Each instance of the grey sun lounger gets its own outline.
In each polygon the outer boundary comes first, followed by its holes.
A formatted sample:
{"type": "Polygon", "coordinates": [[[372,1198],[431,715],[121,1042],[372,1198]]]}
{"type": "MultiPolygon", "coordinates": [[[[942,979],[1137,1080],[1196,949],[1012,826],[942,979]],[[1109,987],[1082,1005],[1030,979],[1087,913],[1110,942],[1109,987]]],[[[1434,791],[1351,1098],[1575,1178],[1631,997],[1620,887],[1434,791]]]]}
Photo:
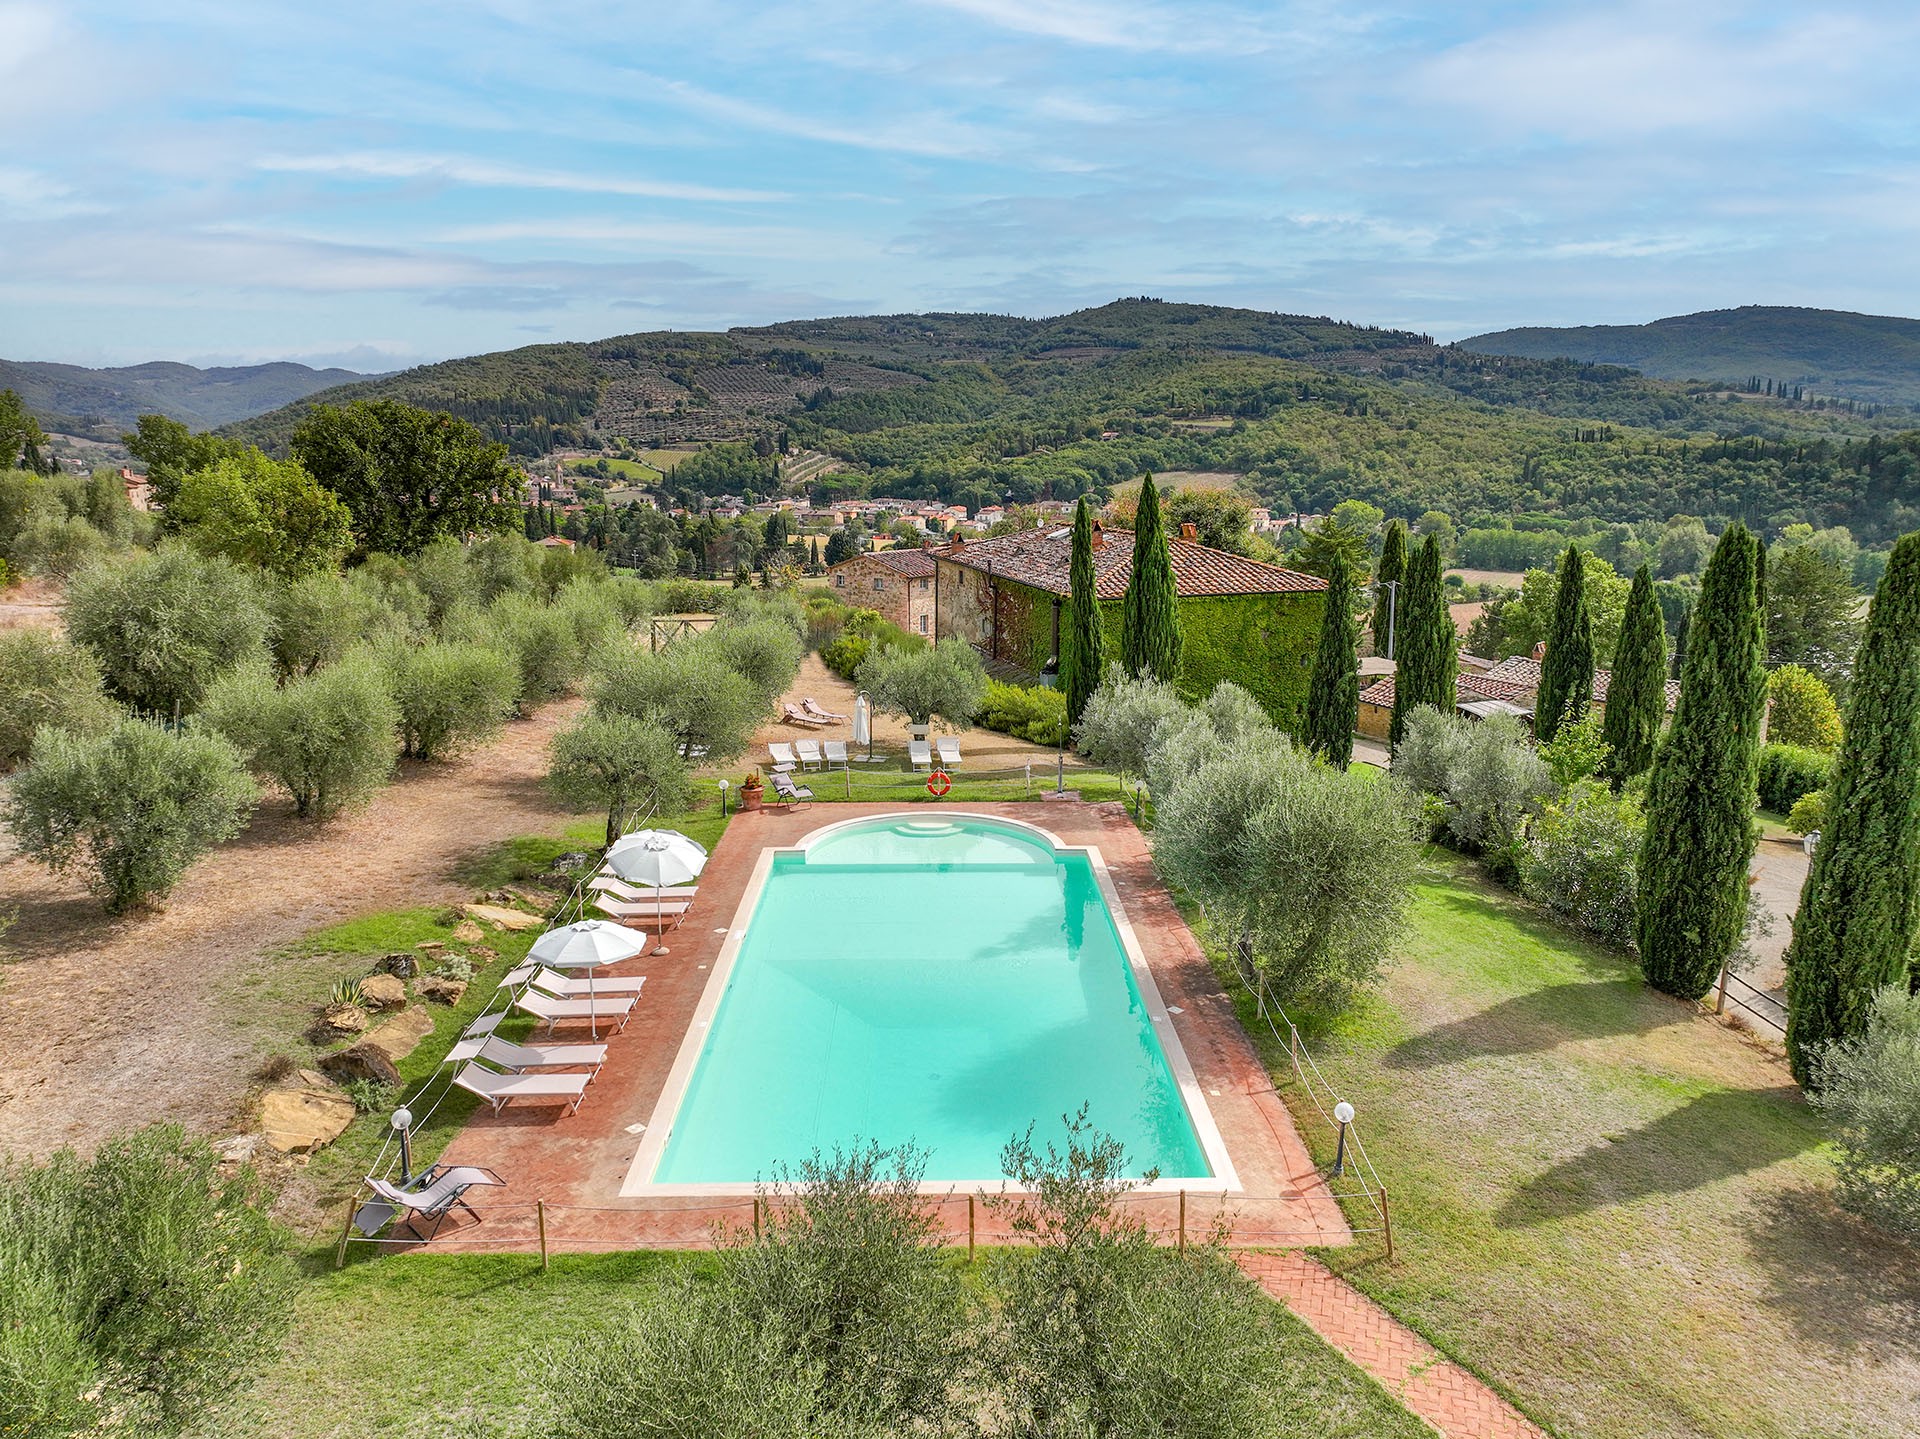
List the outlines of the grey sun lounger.
{"type": "Polygon", "coordinates": [[[832,722],[804,712],[796,708],[791,704],[785,704],[783,708],[783,720],[816,729],[826,727],[832,722]]]}
{"type": "Polygon", "coordinates": [[[837,766],[843,768],[848,766],[848,755],[846,741],[829,740],[824,742],[823,748],[825,765],[829,768],[837,766]]]}
{"type": "Polygon", "coordinates": [[[581,1073],[500,1073],[470,1061],[454,1074],[454,1084],[488,1101],[496,1115],[513,1099],[556,1098],[568,1101],[568,1112],[576,1112],[592,1075],[581,1073]]]}
{"type": "Polygon", "coordinates": [[[804,697],[802,701],[802,709],[809,714],[824,721],[835,723],[847,721],[849,716],[830,711],[821,706],[813,697],[804,697]]]}
{"type": "MultiPolygon", "coordinates": [[[[463,1208],[478,1221],[480,1216],[465,1199],[466,1193],[473,1187],[504,1186],[506,1182],[489,1169],[477,1166],[435,1166],[404,1186],[369,1177],[366,1181],[368,1188],[384,1203],[409,1214],[409,1223],[422,1216],[434,1221],[433,1229],[422,1237],[429,1239],[453,1208],[463,1208]]],[[[365,1235],[376,1232],[390,1214],[367,1217],[378,1222],[365,1223],[356,1218],[356,1225],[365,1235]]]]}
{"type": "Polygon", "coordinates": [[[623,1028],[635,1003],[635,998],[597,995],[593,1000],[557,998],[538,990],[528,989],[515,997],[514,1007],[545,1022],[550,1032],[557,1022],[574,1020],[617,1021],[615,1028],[623,1028]]]}
{"type": "Polygon", "coordinates": [[[809,787],[797,785],[789,775],[776,772],[773,776],[773,786],[780,803],[791,805],[811,802],[815,796],[809,787]]]}
{"type": "Polygon", "coordinates": [[[614,918],[623,920],[636,919],[655,921],[670,919],[677,921],[690,909],[690,901],[670,900],[656,903],[649,900],[629,902],[611,898],[605,893],[597,892],[592,901],[593,907],[614,918]]]}
{"type": "Polygon", "coordinates": [[[596,1072],[605,1061],[610,1046],[596,1043],[535,1046],[518,1044],[495,1036],[485,1041],[477,1056],[488,1064],[505,1071],[518,1072],[542,1069],[587,1067],[596,1072]]]}
{"type": "Polygon", "coordinates": [[[690,900],[696,895],[697,887],[692,885],[678,886],[663,886],[656,890],[650,887],[633,885],[613,875],[601,874],[588,881],[589,888],[620,900],[632,902],[661,902],[690,900]]]}
{"type": "Polygon", "coordinates": [[[932,765],[932,748],[926,740],[909,740],[908,745],[909,757],[912,767],[918,769],[930,769],[932,765]]]}
{"type": "Polygon", "coordinates": [[[774,768],[793,768],[799,763],[793,745],[787,742],[770,742],[767,747],[774,768]]]}
{"type": "Polygon", "coordinates": [[[934,744],[943,768],[953,768],[961,765],[961,753],[957,740],[950,737],[940,737],[934,744]]]}
{"type": "Polygon", "coordinates": [[[792,745],[803,769],[817,769],[821,767],[822,757],[819,742],[811,740],[798,740],[792,745]]]}

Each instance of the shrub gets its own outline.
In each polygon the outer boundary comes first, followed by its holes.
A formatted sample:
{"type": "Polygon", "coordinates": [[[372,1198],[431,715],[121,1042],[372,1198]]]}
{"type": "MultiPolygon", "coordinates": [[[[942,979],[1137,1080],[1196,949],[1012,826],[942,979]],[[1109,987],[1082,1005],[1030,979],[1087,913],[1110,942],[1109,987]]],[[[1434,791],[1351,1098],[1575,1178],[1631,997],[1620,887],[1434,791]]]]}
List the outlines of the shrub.
{"type": "Polygon", "coordinates": [[[31,523],[16,536],[8,547],[10,558],[22,572],[65,579],[111,554],[115,547],[112,541],[84,519],[76,515],[58,519],[43,518],[31,523]]]}
{"type": "Polygon", "coordinates": [[[1097,766],[1123,774],[1145,774],[1160,728],[1186,717],[1188,707],[1171,684],[1147,677],[1126,676],[1115,665],[1093,693],[1073,734],[1077,749],[1097,766]]]}
{"type": "Polygon", "coordinates": [[[925,725],[936,715],[952,726],[967,725],[980,706],[986,683],[985,667],[978,654],[964,640],[950,638],[929,649],[882,648],[870,653],[856,673],[856,682],[868,693],[876,709],[902,715],[915,725],[925,725]]]}
{"type": "Polygon", "coordinates": [[[1889,985],[1878,992],[1862,1035],[1828,1044],[1817,1059],[1814,1100],[1832,1128],[1842,1152],[1837,1175],[1841,1202],[1854,1212],[1889,1231],[1913,1239],[1920,1239],[1920,997],[1908,993],[1903,985],[1889,985]]]}
{"type": "Polygon", "coordinates": [[[326,818],[373,795],[394,770],[399,710],[375,659],[363,652],[316,673],[276,686],[264,666],[228,672],[210,690],[197,722],[231,741],[254,769],[287,790],[300,816],[326,818]]]}
{"type": "Polygon", "coordinates": [[[1524,824],[1554,790],[1553,778],[1517,721],[1502,715],[1478,722],[1423,706],[1408,715],[1406,732],[1394,756],[1393,774],[1438,802],[1441,831],[1452,845],[1466,853],[1486,856],[1496,876],[1511,880],[1517,867],[1524,824]]]}
{"type": "Polygon", "coordinates": [[[1824,681],[1804,667],[1789,664],[1776,669],[1768,678],[1768,740],[1830,754],[1839,748],[1843,735],[1841,714],[1832,692],[1824,681]]]}
{"type": "Polygon", "coordinates": [[[112,721],[116,710],[104,695],[99,666],[91,653],[54,634],[35,630],[0,632],[0,771],[12,768],[28,755],[36,730],[44,724],[84,734],[95,733],[112,721]]]}
{"type": "Polygon", "coordinates": [[[1637,857],[1644,831],[1644,819],[1634,797],[1616,797],[1603,785],[1579,782],[1560,801],[1547,804],[1531,825],[1518,861],[1521,893],[1604,943],[1631,953],[1634,947],[1637,885],[1637,857]]]}
{"type": "Polygon", "coordinates": [[[1787,828],[1794,833],[1805,835],[1824,829],[1826,817],[1826,791],[1824,787],[1805,794],[1792,807],[1786,819],[1787,828]]]}
{"type": "Polygon", "coordinates": [[[441,759],[493,734],[511,713],[521,680],[515,659],[499,649],[475,643],[433,641],[416,647],[393,648],[386,655],[387,680],[400,715],[399,727],[405,756],[421,759],[441,759]]]}
{"type": "Polygon", "coordinates": [[[1783,743],[1769,743],[1761,748],[1757,788],[1759,802],[1763,808],[1782,814],[1789,813],[1802,796],[1825,787],[1833,764],[1830,755],[1783,743]]]}
{"type": "Polygon", "coordinates": [[[202,852],[238,832],[257,796],[238,751],[221,736],[201,733],[171,733],[156,723],[124,718],[96,736],[45,728],[36,735],[29,762],[13,780],[5,817],[23,853],[59,872],[77,868],[116,913],[166,894],[202,852]]]}
{"type": "Polygon", "coordinates": [[[92,566],[74,579],[68,593],[66,616],[69,633],[99,659],[109,693],[138,709],[163,716],[191,713],[212,681],[225,670],[263,655],[269,622],[252,578],[225,559],[202,556],[181,547],[167,547],[120,562],[92,566]]]}
{"type": "Polygon", "coordinates": [[[847,634],[826,644],[820,651],[822,661],[828,669],[852,683],[859,668],[867,658],[872,649],[872,642],[863,636],[847,634]]]}
{"type": "Polygon", "coordinates": [[[108,1142],[89,1160],[63,1149],[43,1162],[0,1160],[0,1364],[0,1433],[42,1435],[100,1432],[173,1435],[200,1419],[276,1350],[291,1310],[295,1274],[252,1172],[226,1173],[210,1146],[173,1127],[156,1126],[108,1142]]]}
{"type": "Polygon", "coordinates": [[[1055,745],[1064,741],[1066,730],[1066,703],[1064,693],[1042,687],[1024,687],[988,680],[981,709],[973,721],[981,727],[1045,745],[1055,745]]]}

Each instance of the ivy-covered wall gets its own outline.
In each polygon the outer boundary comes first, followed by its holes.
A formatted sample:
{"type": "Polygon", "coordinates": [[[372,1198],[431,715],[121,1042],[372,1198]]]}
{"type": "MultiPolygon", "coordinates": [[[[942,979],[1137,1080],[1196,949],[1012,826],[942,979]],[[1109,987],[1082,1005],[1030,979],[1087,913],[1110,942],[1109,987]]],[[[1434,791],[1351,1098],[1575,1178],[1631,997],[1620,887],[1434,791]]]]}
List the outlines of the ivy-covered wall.
{"type": "MultiPolygon", "coordinates": [[[[1302,725],[1324,601],[1320,592],[1219,597],[1184,597],[1179,602],[1184,654],[1178,688],[1190,698],[1204,698],[1220,680],[1230,680],[1252,692],[1282,729],[1297,731],[1302,725]]],[[[985,577],[975,572],[965,581],[956,576],[948,588],[957,601],[964,594],[968,600],[950,607],[947,594],[942,595],[941,634],[958,633],[981,649],[1038,676],[1053,655],[1053,609],[1056,597],[1045,591],[1000,578],[992,580],[992,621],[967,586],[986,596],[985,577]]],[[[1124,608],[1119,600],[1101,604],[1108,656],[1120,655],[1124,608]]]]}

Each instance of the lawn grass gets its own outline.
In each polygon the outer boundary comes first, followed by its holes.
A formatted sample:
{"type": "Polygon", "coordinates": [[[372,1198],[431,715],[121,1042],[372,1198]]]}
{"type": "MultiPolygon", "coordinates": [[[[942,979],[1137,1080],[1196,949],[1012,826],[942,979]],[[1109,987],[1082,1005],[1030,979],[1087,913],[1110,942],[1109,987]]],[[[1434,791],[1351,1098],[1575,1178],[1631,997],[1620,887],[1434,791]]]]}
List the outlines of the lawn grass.
{"type": "MultiPolygon", "coordinates": [[[[603,458],[611,475],[649,485],[664,478],[664,472],[657,467],[640,462],[607,456],[603,458]]],[[[590,479],[601,478],[598,474],[598,460],[578,460],[569,462],[567,467],[569,472],[590,479]]]]}
{"type": "MultiPolygon", "coordinates": [[[[1398,1255],[1389,1263],[1374,1245],[1325,1252],[1328,1263],[1560,1435],[1592,1439],[1700,1436],[1912,1435],[1920,1408],[1920,1256],[1848,1220],[1830,1203],[1830,1161],[1817,1120],[1777,1059],[1643,985],[1631,960],[1585,943],[1486,881],[1469,863],[1436,852],[1434,877],[1418,888],[1409,943],[1379,992],[1343,1017],[1316,1027],[1309,1044],[1329,1078],[1356,1107],[1371,1154],[1392,1194],[1398,1255]]],[[[1331,1135],[1304,1119],[1301,1127],[1323,1164],[1331,1159],[1331,1135]]],[[[1261,1048],[1277,1078],[1285,1073],[1285,1049],[1270,1041],[1261,1048]]],[[[1265,1032],[1242,1003],[1249,1033],[1265,1032]]]]}
{"type": "MultiPolygon", "coordinates": [[[[387,1255],[360,1260],[335,1273],[326,1254],[313,1255],[298,1295],[294,1326],[286,1346],[255,1383],[194,1434],[196,1439],[432,1439],[457,1434],[466,1439],[516,1439],[540,1433],[537,1354],[591,1341],[598,1325],[684,1267],[711,1267],[707,1254],[629,1253],[555,1256],[548,1273],[530,1256],[387,1255]]],[[[1284,1311],[1278,1317],[1281,1349],[1298,1374],[1290,1424],[1274,1432],[1274,1439],[1418,1439],[1431,1434],[1381,1388],[1284,1311]]],[[[951,1256],[942,1261],[964,1268],[965,1258],[951,1256]]]]}

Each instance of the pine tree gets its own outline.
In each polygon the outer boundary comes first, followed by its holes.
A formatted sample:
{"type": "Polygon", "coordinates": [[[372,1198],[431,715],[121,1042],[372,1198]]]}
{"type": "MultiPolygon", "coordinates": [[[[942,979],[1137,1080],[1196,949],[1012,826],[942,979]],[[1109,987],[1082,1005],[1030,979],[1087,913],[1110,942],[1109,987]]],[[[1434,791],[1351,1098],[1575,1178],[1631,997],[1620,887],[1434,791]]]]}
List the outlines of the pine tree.
{"type": "Polygon", "coordinates": [[[1310,752],[1322,756],[1341,769],[1346,769],[1351,759],[1354,732],[1358,717],[1358,634],[1353,608],[1352,574],[1344,562],[1337,562],[1330,578],[1307,703],[1305,739],[1310,752]]]}
{"type": "Polygon", "coordinates": [[[1402,591],[1398,625],[1400,632],[1394,703],[1390,727],[1390,744],[1398,746],[1407,714],[1420,705],[1430,705],[1450,715],[1455,708],[1456,636],[1446,601],[1439,548],[1436,537],[1429,535],[1411,558],[1402,591]]]}
{"type": "Polygon", "coordinates": [[[1585,590],[1583,551],[1569,544],[1558,565],[1556,601],[1547,639],[1540,682],[1536,693],[1535,734],[1539,744],[1550,743],[1563,723],[1579,723],[1590,712],[1594,674],[1594,646],[1591,615],[1585,590]]]}
{"type": "Polygon", "coordinates": [[[1069,608],[1061,640],[1059,681],[1065,696],[1070,724],[1078,721],[1087,701],[1100,682],[1104,665],[1104,629],[1096,592],[1092,539],[1092,517],[1084,496],[1076,504],[1071,550],[1069,608]]]}
{"type": "Polygon", "coordinates": [[[1874,599],[1854,670],[1842,748],[1827,795],[1826,818],[1803,892],[1787,956],[1788,1052],[1796,1079],[1809,1081],[1820,1044],[1860,1033],[1877,989],[1907,979],[1920,893],[1920,532],[1898,541],[1874,599]]]}
{"type": "Polygon", "coordinates": [[[1175,581],[1160,502],[1151,474],[1145,478],[1138,499],[1132,570],[1124,601],[1123,662],[1128,674],[1148,674],[1171,683],[1178,679],[1182,646],[1175,581]]]}
{"type": "Polygon", "coordinates": [[[1611,748],[1606,770],[1617,786],[1650,767],[1665,712],[1667,662],[1664,625],[1649,566],[1643,563],[1635,574],[1624,616],[1604,712],[1603,737],[1611,748]]]}
{"type": "Polygon", "coordinates": [[[1395,519],[1387,524],[1381,552],[1374,573],[1375,598],[1371,619],[1372,647],[1376,655],[1391,656],[1390,639],[1397,642],[1398,603],[1405,595],[1396,596],[1393,589],[1405,580],[1407,563],[1406,530],[1401,520],[1395,519]]]}
{"type": "Polygon", "coordinates": [[[1762,546],[1739,522],[1722,535],[1708,564],[1690,628],[1689,650],[1673,725],[1654,758],[1639,865],[1638,939],[1643,972],[1650,985],[1684,999],[1699,999],[1740,940],[1747,901],[1747,875],[1755,841],[1753,814],[1765,696],[1762,546]]]}

